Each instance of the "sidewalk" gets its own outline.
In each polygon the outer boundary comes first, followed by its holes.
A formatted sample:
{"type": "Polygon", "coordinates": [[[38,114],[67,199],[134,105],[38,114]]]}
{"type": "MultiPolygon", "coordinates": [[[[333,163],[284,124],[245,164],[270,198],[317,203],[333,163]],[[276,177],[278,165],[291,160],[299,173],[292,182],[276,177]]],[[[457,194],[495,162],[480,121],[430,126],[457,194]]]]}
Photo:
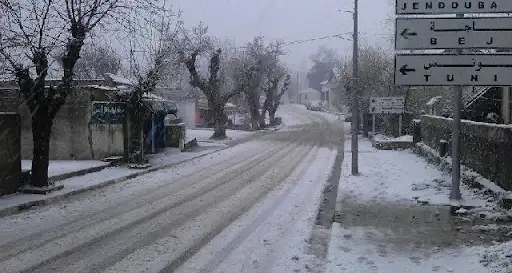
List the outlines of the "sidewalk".
{"type": "Polygon", "coordinates": [[[56,182],[57,185],[64,185],[63,189],[58,191],[52,192],[46,195],[24,194],[13,194],[0,197],[0,218],[9,215],[38,206],[47,204],[65,199],[70,196],[78,194],[128,180],[142,175],[162,169],[218,151],[227,147],[227,145],[219,144],[204,145],[195,151],[182,153],[177,149],[167,149],[164,153],[149,155],[152,167],[145,169],[133,169],[126,167],[108,167],[108,163],[102,164],[92,162],[88,162],[83,164],[71,163],[60,166],[54,163],[51,168],[52,173],[54,178],[59,176],[70,175],[75,173],[74,177],[63,179],[56,182]],[[77,176],[77,171],[84,171],[100,167],[103,169],[97,171],[77,176]],[[81,167],[88,166],[92,168],[86,169],[81,167]],[[71,173],[65,173],[65,171],[71,171],[71,173]]]}
{"type": "MultiPolygon", "coordinates": [[[[95,160],[51,160],[49,163],[48,173],[49,177],[49,181],[53,182],[62,180],[76,176],[83,175],[90,173],[99,171],[109,166],[111,163],[95,160]]],[[[30,171],[32,164],[32,160],[22,160],[22,171],[30,171]]]]}
{"type": "Polygon", "coordinates": [[[449,195],[452,178],[409,150],[397,151],[378,150],[372,147],[370,141],[360,138],[359,168],[360,176],[350,175],[351,154],[349,141],[345,145],[345,155],[338,193],[335,221],[332,230],[325,272],[465,272],[504,272],[512,272],[512,225],[500,225],[493,217],[485,217],[500,210],[496,200],[490,198],[481,190],[472,189],[461,184],[461,192],[466,204],[477,206],[479,212],[471,215],[461,208],[458,216],[451,216],[449,195]]]}

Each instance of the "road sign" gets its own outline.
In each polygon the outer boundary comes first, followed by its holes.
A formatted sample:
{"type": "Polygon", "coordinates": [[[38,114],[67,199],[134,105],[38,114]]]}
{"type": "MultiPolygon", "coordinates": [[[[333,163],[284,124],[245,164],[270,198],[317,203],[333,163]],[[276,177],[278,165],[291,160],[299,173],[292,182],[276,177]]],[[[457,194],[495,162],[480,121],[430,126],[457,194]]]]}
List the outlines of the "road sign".
{"type": "Polygon", "coordinates": [[[399,114],[404,113],[405,107],[404,108],[405,102],[405,97],[401,96],[402,97],[374,97],[370,98],[370,109],[369,114],[399,114]]]}
{"type": "Polygon", "coordinates": [[[396,96],[398,97],[371,97],[370,101],[370,105],[374,105],[374,106],[378,105],[385,106],[398,106],[396,105],[403,106],[405,103],[405,97],[401,96],[396,96]]]}
{"type": "Polygon", "coordinates": [[[508,0],[396,0],[396,14],[454,14],[458,13],[461,14],[478,13],[512,13],[512,1],[508,0]]]}
{"type": "Polygon", "coordinates": [[[459,54],[397,54],[395,58],[395,85],[422,86],[451,86],[455,85],[476,86],[512,86],[512,54],[459,54]]]}
{"type": "Polygon", "coordinates": [[[473,48],[510,48],[512,45],[512,17],[494,17],[492,18],[396,18],[396,25],[395,46],[397,50],[409,49],[440,49],[473,48]]]}
{"type": "Polygon", "coordinates": [[[388,106],[378,105],[376,106],[370,107],[369,112],[371,114],[403,114],[405,110],[405,107],[403,106],[388,106]]]}

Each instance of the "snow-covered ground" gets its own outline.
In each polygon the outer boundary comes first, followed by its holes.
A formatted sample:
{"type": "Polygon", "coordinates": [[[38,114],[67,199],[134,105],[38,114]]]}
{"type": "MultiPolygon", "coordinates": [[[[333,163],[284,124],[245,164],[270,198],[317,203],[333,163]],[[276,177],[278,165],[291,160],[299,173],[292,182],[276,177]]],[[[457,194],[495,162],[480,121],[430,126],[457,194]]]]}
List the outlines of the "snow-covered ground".
{"type": "Polygon", "coordinates": [[[306,254],[307,243],[317,214],[323,189],[326,183],[336,156],[336,152],[325,148],[318,148],[311,151],[304,162],[299,165],[296,170],[287,180],[283,187],[272,193],[262,202],[232,224],[216,237],[182,267],[176,273],[197,272],[239,273],[264,272],[303,272],[309,258],[306,254]],[[219,254],[220,249],[229,253],[226,258],[219,254]]]}
{"type": "MultiPolygon", "coordinates": [[[[512,242],[504,243],[494,242],[497,240],[504,241],[512,239],[512,227],[494,224],[475,225],[469,218],[450,216],[448,207],[451,178],[410,151],[385,151],[374,149],[368,140],[360,138],[359,145],[359,176],[351,176],[350,171],[351,158],[349,141],[345,141],[345,154],[338,194],[337,213],[339,220],[333,225],[327,259],[323,267],[324,273],[347,272],[367,273],[382,272],[413,272],[417,273],[438,272],[451,272],[508,273],[512,272],[512,242]]],[[[470,189],[465,185],[461,185],[461,192],[466,204],[470,204],[492,209],[497,206],[496,202],[488,198],[482,191],[470,189]]]]}
{"type": "MultiPolygon", "coordinates": [[[[195,138],[200,142],[211,142],[210,138],[213,134],[213,129],[187,129],[186,136],[187,140],[191,140],[195,138]]],[[[233,140],[242,139],[248,137],[249,137],[254,134],[254,132],[235,130],[228,130],[227,129],[226,134],[229,140],[233,140]]]]}
{"type": "Polygon", "coordinates": [[[404,135],[396,138],[387,136],[381,134],[377,134],[374,138],[376,141],[385,142],[389,141],[390,142],[397,141],[412,142],[413,140],[413,136],[409,135],[404,135]]]}
{"type": "MultiPolygon", "coordinates": [[[[49,164],[48,173],[49,177],[57,176],[62,174],[75,172],[91,168],[110,165],[109,163],[101,161],[91,160],[81,160],[79,161],[75,160],[51,160],[49,164]]],[[[32,160],[22,160],[22,170],[30,170],[32,165],[32,160]]]]}
{"type": "MultiPolygon", "coordinates": [[[[168,168],[144,175],[59,203],[0,218],[0,271],[5,272],[161,272],[232,272],[263,273],[280,272],[307,272],[307,262],[311,257],[305,254],[324,189],[337,152],[327,145],[329,139],[323,137],[326,131],[338,132],[326,126],[324,131],[307,129],[316,127],[308,124],[316,121],[325,122],[325,117],[285,108],[283,113],[290,116],[289,122],[308,125],[247,142],[168,168]]],[[[91,183],[103,177],[116,177],[116,173],[107,173],[116,168],[108,168],[94,175],[91,183]]],[[[65,189],[76,183],[88,183],[82,177],[67,182],[65,189]]]]}
{"type": "MultiPolygon", "coordinates": [[[[349,193],[362,200],[369,201],[379,200],[396,202],[427,201],[431,204],[442,205],[450,204],[449,198],[451,183],[451,177],[437,169],[435,166],[427,164],[425,160],[409,150],[401,151],[376,150],[369,141],[361,138],[359,142],[359,166],[360,176],[354,176],[350,175],[351,167],[350,142],[345,141],[345,156],[342,176],[339,188],[339,195],[349,193]]],[[[471,205],[488,207],[497,205],[481,193],[462,184],[461,193],[467,205],[471,205]]]]}
{"type": "Polygon", "coordinates": [[[284,105],[281,105],[275,115],[282,118],[284,124],[288,127],[293,127],[301,125],[307,124],[324,119],[331,121],[336,121],[343,120],[343,116],[337,115],[333,113],[321,112],[311,111],[307,110],[304,105],[296,104],[288,104],[284,105]]]}
{"type": "MultiPolygon", "coordinates": [[[[0,197],[0,210],[23,204],[29,202],[33,202],[44,199],[60,196],[99,185],[107,181],[115,179],[119,179],[126,176],[131,175],[144,170],[131,169],[126,167],[108,167],[100,171],[84,175],[84,176],[73,177],[56,182],[57,185],[64,185],[64,189],[44,195],[22,194],[13,194],[0,197]]],[[[175,149],[169,149],[168,153],[149,155],[153,167],[156,167],[169,164],[175,164],[210,153],[214,152],[225,147],[226,146],[217,144],[215,146],[209,145],[208,149],[195,152],[180,152],[175,149]]],[[[56,168],[62,171],[60,174],[64,173],[64,170],[76,171],[78,169],[69,167],[67,168],[56,168]]],[[[62,165],[66,166],[66,161],[64,161],[62,165]]],[[[100,162],[104,164],[106,162],[100,162]]]]}
{"type": "Polygon", "coordinates": [[[471,272],[486,273],[484,272],[501,273],[508,273],[511,268],[504,269],[496,263],[507,262],[505,254],[500,259],[496,259],[492,264],[496,271],[491,270],[491,267],[487,268],[480,262],[480,253],[484,248],[466,248],[442,250],[435,250],[427,256],[420,250],[416,252],[392,252],[386,251],[387,247],[383,246],[381,242],[386,240],[386,234],[380,231],[364,227],[343,228],[340,224],[335,223],[332,230],[328,256],[329,262],[326,267],[326,273],[369,273],[380,272],[384,273],[401,272],[413,273],[442,272],[464,273],[471,272]]]}

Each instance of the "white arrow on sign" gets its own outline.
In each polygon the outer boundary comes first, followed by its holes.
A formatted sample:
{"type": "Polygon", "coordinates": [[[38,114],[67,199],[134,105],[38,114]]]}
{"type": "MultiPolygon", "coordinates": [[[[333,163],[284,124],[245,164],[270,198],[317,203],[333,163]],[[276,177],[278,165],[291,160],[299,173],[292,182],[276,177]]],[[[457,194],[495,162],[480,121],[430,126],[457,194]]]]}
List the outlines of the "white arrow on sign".
{"type": "Polygon", "coordinates": [[[395,84],[409,86],[451,86],[455,85],[476,86],[512,86],[512,54],[459,54],[397,54],[395,58],[395,84]]]}
{"type": "Polygon", "coordinates": [[[404,106],[405,102],[405,97],[401,96],[396,96],[398,97],[371,97],[370,102],[370,107],[377,106],[404,106]]]}
{"type": "Polygon", "coordinates": [[[508,0],[396,0],[396,5],[395,10],[396,14],[439,14],[472,13],[512,13],[512,1],[508,0]]]}
{"type": "Polygon", "coordinates": [[[371,114],[401,114],[405,112],[405,107],[403,106],[390,106],[376,105],[378,106],[374,106],[370,107],[369,112],[371,114]]]}
{"type": "Polygon", "coordinates": [[[492,18],[396,18],[396,24],[395,47],[398,50],[411,49],[435,49],[478,48],[510,48],[512,44],[512,17],[494,17],[492,18]]]}

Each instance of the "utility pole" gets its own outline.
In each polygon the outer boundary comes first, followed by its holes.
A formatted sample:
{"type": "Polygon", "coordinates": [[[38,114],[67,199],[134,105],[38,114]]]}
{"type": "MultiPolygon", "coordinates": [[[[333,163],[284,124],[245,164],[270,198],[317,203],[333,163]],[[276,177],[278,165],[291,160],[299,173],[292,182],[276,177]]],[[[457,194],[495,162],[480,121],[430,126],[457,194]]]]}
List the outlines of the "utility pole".
{"type": "Polygon", "coordinates": [[[358,145],[359,123],[359,116],[358,83],[358,0],[354,0],[353,22],[353,64],[352,87],[352,115],[351,119],[352,139],[351,145],[352,155],[352,175],[359,175],[358,166],[358,145]]]}
{"type": "MultiPolygon", "coordinates": [[[[454,98],[454,114],[453,118],[452,141],[452,185],[450,195],[450,199],[455,200],[461,200],[460,185],[460,135],[461,129],[462,95],[463,87],[460,85],[454,87],[455,91],[454,98]]],[[[462,54],[464,50],[460,49],[456,50],[457,55],[462,54]]],[[[464,14],[457,14],[456,17],[459,18],[464,18],[464,14]]]]}

